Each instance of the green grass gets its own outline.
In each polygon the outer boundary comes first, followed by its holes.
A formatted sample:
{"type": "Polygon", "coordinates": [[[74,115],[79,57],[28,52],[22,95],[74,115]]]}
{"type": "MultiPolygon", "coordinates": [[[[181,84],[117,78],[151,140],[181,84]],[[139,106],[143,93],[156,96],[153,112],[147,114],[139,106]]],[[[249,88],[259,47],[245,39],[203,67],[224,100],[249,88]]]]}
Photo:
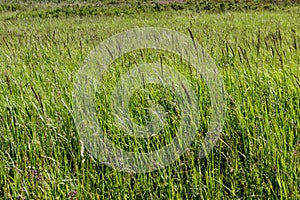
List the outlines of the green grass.
{"type": "MultiPolygon", "coordinates": [[[[221,199],[300,199],[300,193],[300,88],[300,24],[298,7],[291,7],[289,11],[258,11],[213,13],[209,12],[188,10],[151,12],[141,12],[133,14],[89,16],[59,16],[55,18],[43,18],[36,16],[16,17],[18,12],[7,11],[0,13],[0,51],[0,139],[0,199],[9,199],[23,198],[30,199],[221,199]],[[209,110],[202,110],[199,134],[189,150],[174,163],[166,168],[154,172],[139,174],[120,172],[104,165],[93,159],[87,150],[83,148],[72,117],[72,98],[73,86],[77,72],[90,52],[102,41],[119,32],[132,28],[145,26],[162,27],[173,29],[188,35],[190,29],[196,39],[214,59],[224,80],[227,102],[226,118],[222,135],[212,153],[202,159],[196,159],[201,146],[200,142],[209,122],[209,110]]],[[[154,61],[161,58],[164,63],[172,65],[188,77],[189,73],[183,70],[185,65],[177,57],[164,52],[154,53],[146,50],[134,52],[115,62],[114,71],[106,76],[103,89],[111,89],[120,74],[124,72],[123,63],[128,63],[129,67],[135,66],[133,60],[139,63],[154,61]]],[[[114,124],[109,121],[109,108],[99,105],[99,120],[106,129],[108,136],[121,147],[133,150],[139,149],[147,150],[140,140],[131,140],[122,136],[122,132],[114,131],[114,124]]],[[[137,98],[132,100],[137,122],[142,123],[147,114],[143,109],[149,102],[143,100],[145,94],[137,92],[137,98]]],[[[151,149],[159,147],[169,139],[153,138],[151,149]]],[[[198,94],[204,105],[208,102],[207,91],[198,94]]],[[[162,94],[153,92],[153,101],[159,101],[158,96],[162,94]]],[[[190,78],[191,83],[198,83],[203,88],[203,82],[190,78]]],[[[173,134],[171,127],[167,132],[173,134]]],[[[165,98],[171,98],[171,93],[165,98]]],[[[155,86],[148,86],[155,90],[155,86]]]]}

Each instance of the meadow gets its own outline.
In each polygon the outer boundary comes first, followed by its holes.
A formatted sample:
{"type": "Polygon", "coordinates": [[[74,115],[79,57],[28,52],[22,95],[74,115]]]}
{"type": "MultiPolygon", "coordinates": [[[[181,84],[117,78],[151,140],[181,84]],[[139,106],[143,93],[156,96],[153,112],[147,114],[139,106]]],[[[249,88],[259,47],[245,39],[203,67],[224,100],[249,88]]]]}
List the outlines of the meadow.
{"type": "MultiPolygon", "coordinates": [[[[161,4],[148,1],[112,1],[106,0],[101,3],[77,1],[48,2],[4,1],[0,4],[0,199],[300,199],[300,18],[300,7],[298,1],[284,1],[280,4],[264,1],[249,4],[241,1],[214,1],[202,2],[188,1],[184,3],[161,4]],[[169,122],[170,126],[166,132],[146,141],[125,136],[123,132],[116,129],[109,115],[111,110],[108,98],[100,91],[112,89],[120,75],[133,66],[145,62],[164,62],[178,69],[195,87],[196,93],[201,101],[200,126],[195,140],[187,151],[171,165],[153,172],[141,173],[121,172],[96,160],[82,144],[74,122],[72,96],[77,73],[87,56],[104,40],[122,31],[139,27],[162,27],[171,29],[193,37],[213,59],[224,81],[226,96],[226,115],[222,134],[212,152],[202,159],[198,159],[198,153],[210,120],[209,93],[203,81],[189,76],[188,64],[168,52],[147,49],[133,52],[115,61],[112,71],[105,76],[96,98],[99,122],[106,132],[109,139],[119,146],[130,151],[151,151],[161,147],[170,141],[176,132],[171,128],[177,124],[169,122]],[[150,148],[145,143],[151,143],[150,148]]],[[[144,107],[149,107],[144,92],[137,92],[131,103],[132,115],[138,123],[145,124],[148,118],[144,107]]],[[[150,85],[154,101],[163,93],[156,86],[150,85]]],[[[171,98],[172,94],[165,91],[165,98],[171,98]]]]}

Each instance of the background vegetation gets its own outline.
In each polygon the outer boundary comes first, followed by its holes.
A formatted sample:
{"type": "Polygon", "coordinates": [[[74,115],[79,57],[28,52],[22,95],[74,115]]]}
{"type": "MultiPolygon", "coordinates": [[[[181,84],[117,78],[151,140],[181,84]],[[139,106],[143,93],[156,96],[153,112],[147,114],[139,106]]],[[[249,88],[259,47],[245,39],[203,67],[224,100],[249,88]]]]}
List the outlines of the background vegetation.
{"type": "Polygon", "coordinates": [[[44,18],[50,17],[69,16],[84,16],[89,15],[93,16],[98,15],[111,15],[130,14],[132,15],[140,13],[151,12],[175,10],[188,10],[196,12],[204,11],[218,12],[222,12],[230,10],[233,11],[258,10],[286,10],[293,6],[299,5],[300,1],[298,0],[253,0],[255,1],[247,0],[210,0],[206,1],[202,0],[186,0],[182,2],[169,0],[123,0],[119,1],[111,0],[104,0],[100,1],[92,0],[88,0],[84,1],[80,0],[50,0],[46,1],[10,0],[2,0],[0,3],[0,11],[17,11],[17,17],[23,17],[36,16],[44,18]]]}

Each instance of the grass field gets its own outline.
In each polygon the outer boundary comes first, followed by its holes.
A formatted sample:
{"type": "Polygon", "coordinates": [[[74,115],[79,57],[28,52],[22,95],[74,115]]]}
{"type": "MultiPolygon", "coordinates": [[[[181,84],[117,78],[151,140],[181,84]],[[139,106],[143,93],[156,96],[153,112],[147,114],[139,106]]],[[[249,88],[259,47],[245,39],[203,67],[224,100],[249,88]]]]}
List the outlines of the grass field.
{"type": "MultiPolygon", "coordinates": [[[[193,6],[193,1],[163,5],[147,1],[119,1],[104,1],[98,6],[95,2],[83,3],[27,3],[2,1],[0,16],[0,139],[0,199],[300,199],[300,22],[300,7],[297,1],[282,1],[283,4],[264,3],[260,1],[252,7],[237,1],[230,7],[223,3],[215,4],[211,1],[206,8],[203,2],[193,6]],[[208,156],[201,159],[196,158],[209,123],[209,99],[208,92],[203,81],[190,77],[180,58],[166,52],[146,50],[135,51],[116,61],[111,72],[105,75],[101,88],[111,90],[121,73],[125,73],[124,62],[129,69],[138,63],[160,61],[173,66],[184,74],[191,83],[200,86],[201,91],[196,91],[203,106],[199,114],[201,119],[197,137],[189,149],[175,162],[163,169],[147,173],[137,173],[121,172],[96,161],[82,144],[72,116],[72,93],[77,72],[90,52],[104,40],[117,33],[137,27],[162,27],[172,29],[190,36],[189,29],[195,39],[214,60],[224,81],[227,105],[225,122],[220,140],[208,156]]],[[[98,105],[99,121],[106,131],[109,138],[122,148],[133,151],[138,149],[149,150],[142,140],[126,137],[122,131],[117,130],[109,116],[109,100],[99,92],[98,105]]],[[[144,108],[148,106],[141,91],[132,102],[133,115],[139,123],[145,123],[147,115],[144,108]]],[[[146,141],[153,144],[150,150],[163,146],[168,140],[160,136],[146,141]]],[[[174,137],[174,130],[170,127],[165,136],[174,137]]]]}

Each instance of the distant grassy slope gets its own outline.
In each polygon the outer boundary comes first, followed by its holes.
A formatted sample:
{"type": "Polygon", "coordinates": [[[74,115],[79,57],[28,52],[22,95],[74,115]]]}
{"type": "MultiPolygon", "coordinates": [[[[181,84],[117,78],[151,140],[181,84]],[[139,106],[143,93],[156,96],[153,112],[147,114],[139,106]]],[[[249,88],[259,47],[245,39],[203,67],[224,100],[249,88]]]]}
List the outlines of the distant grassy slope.
{"type": "MultiPolygon", "coordinates": [[[[262,0],[244,1],[246,0],[210,0],[206,1],[202,0],[187,0],[182,3],[176,2],[165,4],[159,3],[163,0],[153,0],[151,1],[147,0],[143,1],[139,0],[131,0],[127,1],[123,0],[119,1],[107,0],[100,1],[90,0],[84,1],[75,0],[73,1],[69,0],[37,1],[15,0],[10,1],[5,0],[0,1],[0,11],[16,11],[19,13],[14,17],[40,17],[45,18],[47,17],[72,16],[99,15],[132,14],[143,12],[147,12],[170,10],[189,10],[198,12],[203,10],[208,11],[219,12],[229,10],[237,11],[254,10],[269,10],[288,9],[292,6],[299,6],[300,0],[284,0],[280,1],[262,0]]],[[[165,3],[168,0],[164,0],[165,3]]]]}

